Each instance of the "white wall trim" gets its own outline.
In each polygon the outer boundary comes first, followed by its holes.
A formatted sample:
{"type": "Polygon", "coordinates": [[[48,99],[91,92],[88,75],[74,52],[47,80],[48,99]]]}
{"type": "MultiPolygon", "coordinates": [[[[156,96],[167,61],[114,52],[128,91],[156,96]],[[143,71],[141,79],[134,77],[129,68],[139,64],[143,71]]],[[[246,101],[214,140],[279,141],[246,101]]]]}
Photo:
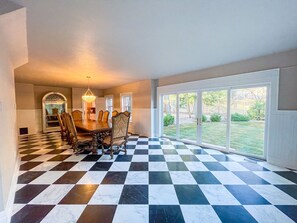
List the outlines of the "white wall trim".
{"type": "Polygon", "coordinates": [[[17,181],[19,172],[20,164],[20,158],[18,153],[17,155],[13,175],[11,183],[11,188],[10,186],[9,194],[6,206],[4,211],[0,212],[0,222],[7,223],[9,223],[12,215],[14,201],[17,185],[17,181]]]}

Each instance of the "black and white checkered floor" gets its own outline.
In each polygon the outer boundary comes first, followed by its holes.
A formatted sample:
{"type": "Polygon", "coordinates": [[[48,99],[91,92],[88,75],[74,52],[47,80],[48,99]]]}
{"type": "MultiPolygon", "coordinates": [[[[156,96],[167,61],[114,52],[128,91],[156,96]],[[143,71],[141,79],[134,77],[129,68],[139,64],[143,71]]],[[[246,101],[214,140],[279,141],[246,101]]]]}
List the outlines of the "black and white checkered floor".
{"type": "Polygon", "coordinates": [[[47,222],[51,223],[70,222],[104,222],[126,222],[130,223],[153,222],[249,222],[261,222],[265,223],[274,222],[284,223],[297,221],[297,172],[270,165],[265,162],[256,162],[237,155],[226,155],[218,151],[198,147],[164,139],[133,136],[129,138],[127,155],[118,154],[111,161],[109,155],[89,155],[83,154],[76,156],[65,142],[61,141],[59,133],[34,135],[20,138],[19,149],[21,157],[21,163],[12,219],[11,223],[47,222]]]}

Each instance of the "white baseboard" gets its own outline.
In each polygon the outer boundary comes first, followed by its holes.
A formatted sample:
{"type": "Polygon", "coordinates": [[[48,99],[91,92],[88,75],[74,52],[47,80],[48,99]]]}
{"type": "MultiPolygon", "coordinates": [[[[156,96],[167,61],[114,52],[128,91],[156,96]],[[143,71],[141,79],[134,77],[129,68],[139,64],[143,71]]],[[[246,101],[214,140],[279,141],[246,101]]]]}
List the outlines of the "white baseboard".
{"type": "Polygon", "coordinates": [[[20,164],[20,158],[18,153],[17,156],[15,166],[10,189],[8,199],[5,210],[1,212],[0,213],[0,222],[3,223],[9,223],[12,215],[14,201],[17,184],[18,175],[20,164]]]}

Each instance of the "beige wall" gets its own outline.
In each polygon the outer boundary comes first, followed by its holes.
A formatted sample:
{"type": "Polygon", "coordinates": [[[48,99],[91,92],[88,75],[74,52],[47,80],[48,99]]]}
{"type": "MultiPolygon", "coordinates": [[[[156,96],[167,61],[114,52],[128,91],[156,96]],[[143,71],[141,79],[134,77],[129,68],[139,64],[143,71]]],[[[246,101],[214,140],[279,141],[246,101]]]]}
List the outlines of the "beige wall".
{"type": "Polygon", "coordinates": [[[50,92],[58,92],[63,94],[67,99],[67,105],[68,109],[71,109],[72,107],[72,92],[71,88],[63,87],[44,86],[42,86],[34,85],[34,91],[35,105],[35,109],[42,109],[42,99],[44,95],[50,92]]]}
{"type": "Polygon", "coordinates": [[[297,50],[294,50],[285,52],[251,59],[211,68],[172,76],[159,79],[159,86],[163,86],[167,85],[200,80],[232,75],[250,72],[270,69],[275,68],[280,68],[280,75],[279,98],[279,109],[284,110],[290,109],[297,110],[297,106],[296,95],[297,91],[295,86],[297,81],[297,50]]]}
{"type": "Polygon", "coordinates": [[[0,118],[1,116],[0,139],[1,142],[0,147],[0,222],[6,222],[8,219],[9,209],[13,206],[12,194],[15,190],[16,183],[17,151],[17,140],[16,117],[15,91],[14,74],[14,69],[18,66],[22,65],[28,61],[27,53],[26,32],[26,10],[23,8],[0,16],[0,75],[1,79],[0,84],[0,118]]]}
{"type": "Polygon", "coordinates": [[[15,83],[16,101],[17,110],[18,109],[35,109],[34,89],[34,85],[33,84],[15,83]]]}
{"type": "Polygon", "coordinates": [[[104,95],[113,95],[114,101],[114,108],[120,108],[120,94],[123,93],[132,92],[133,96],[133,108],[151,108],[151,80],[143,80],[145,81],[140,81],[131,83],[117,87],[106,89],[103,91],[104,95]]]}

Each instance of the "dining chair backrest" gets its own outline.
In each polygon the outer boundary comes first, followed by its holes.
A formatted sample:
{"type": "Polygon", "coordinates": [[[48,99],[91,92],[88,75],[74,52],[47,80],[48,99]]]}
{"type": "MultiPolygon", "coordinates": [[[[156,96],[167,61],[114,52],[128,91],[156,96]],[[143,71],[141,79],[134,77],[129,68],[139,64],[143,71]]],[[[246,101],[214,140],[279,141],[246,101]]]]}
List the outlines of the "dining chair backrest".
{"type": "Polygon", "coordinates": [[[62,119],[61,114],[58,113],[57,116],[60,127],[63,132],[65,128],[65,126],[62,119]]]}
{"type": "Polygon", "coordinates": [[[109,112],[110,111],[105,110],[107,111],[104,111],[102,119],[102,122],[107,123],[108,122],[109,112]]]}
{"type": "Polygon", "coordinates": [[[78,121],[82,120],[82,112],[78,110],[74,110],[73,112],[72,110],[72,116],[74,120],[74,121],[78,121]]]}
{"type": "Polygon", "coordinates": [[[67,126],[73,138],[74,137],[76,140],[77,138],[77,133],[73,118],[70,114],[66,113],[66,120],[67,126]]]}
{"type": "Polygon", "coordinates": [[[111,135],[112,139],[110,140],[114,141],[116,139],[122,139],[126,140],[128,135],[128,131],[129,123],[130,116],[127,116],[125,113],[121,112],[122,113],[118,113],[116,116],[112,117],[112,131],[111,135]]]}
{"type": "Polygon", "coordinates": [[[132,114],[128,111],[124,111],[124,115],[125,114],[130,117],[130,114],[132,114]]]}
{"type": "Polygon", "coordinates": [[[97,121],[100,122],[102,121],[103,114],[103,110],[100,110],[99,112],[97,121]]]}
{"type": "Polygon", "coordinates": [[[116,116],[118,113],[117,109],[116,111],[115,109],[112,113],[112,117],[116,116]]]}

